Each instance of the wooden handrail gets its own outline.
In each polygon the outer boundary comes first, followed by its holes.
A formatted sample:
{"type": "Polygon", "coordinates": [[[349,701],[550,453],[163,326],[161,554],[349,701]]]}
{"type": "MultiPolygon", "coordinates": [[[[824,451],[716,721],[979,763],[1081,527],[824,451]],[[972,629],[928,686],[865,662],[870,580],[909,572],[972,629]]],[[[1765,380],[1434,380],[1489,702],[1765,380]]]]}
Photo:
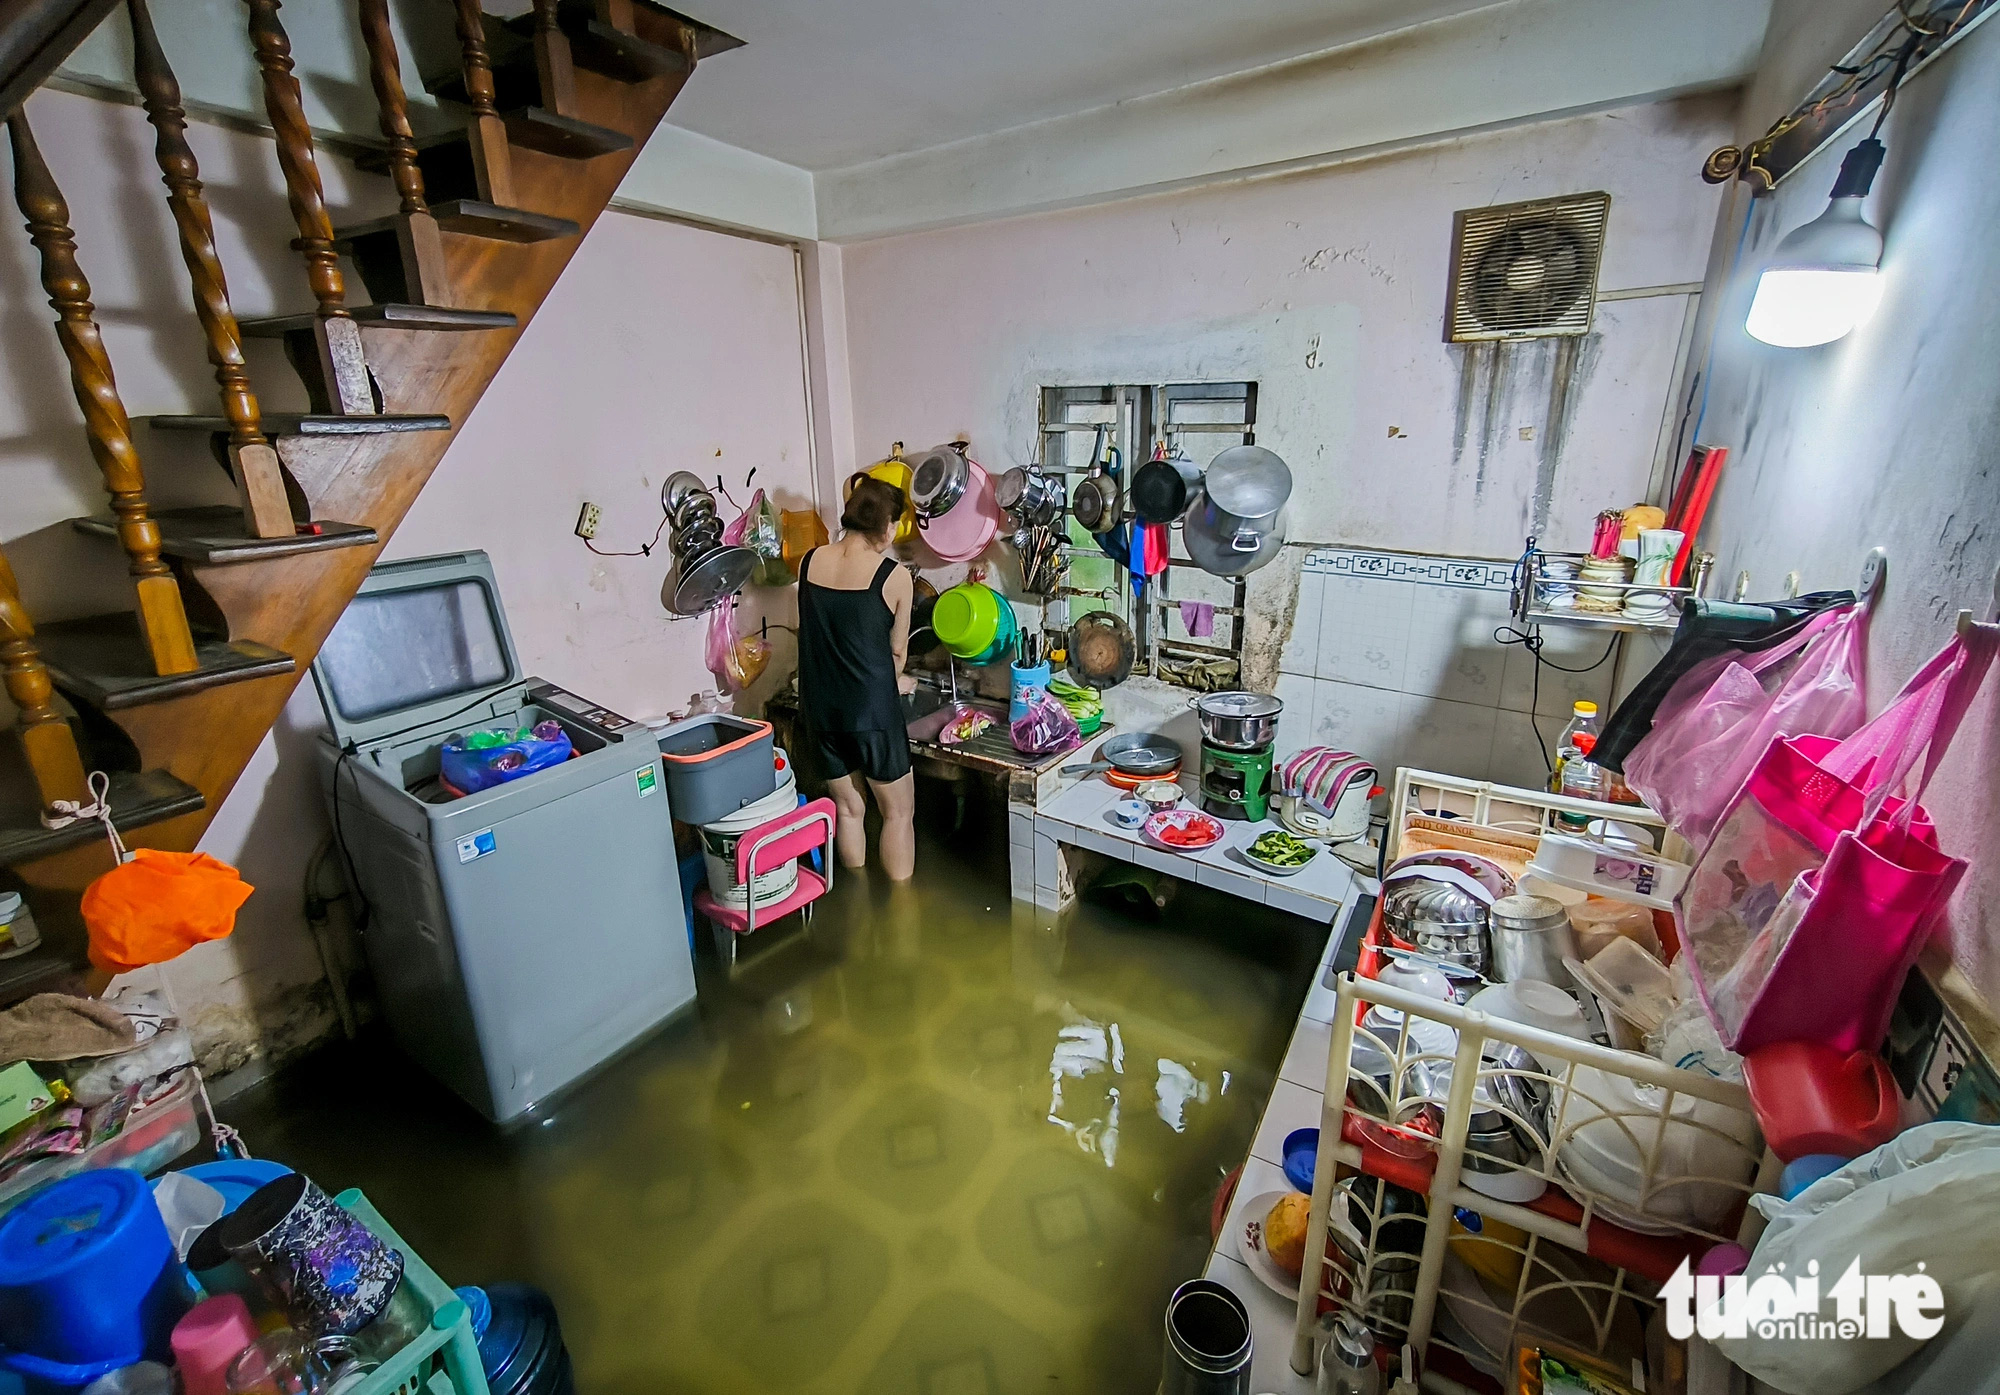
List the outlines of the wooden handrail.
{"type": "Polygon", "coordinates": [[[535,60],[542,105],[547,109],[566,118],[578,118],[574,63],[569,40],[558,24],[559,0],[533,0],[535,60]]]}
{"type": "Polygon", "coordinates": [[[88,801],[86,773],[70,725],[54,705],[52,684],[34,641],[34,629],[20,599],[17,582],[5,555],[0,553],[0,671],[7,694],[18,710],[17,730],[43,811],[49,810],[55,800],[88,801]]]}
{"type": "Polygon", "coordinates": [[[35,142],[23,108],[7,120],[15,171],[16,199],[41,260],[41,281],[58,316],[56,331],[69,363],[75,396],[83,412],[89,447],[107,487],[121,542],[129,558],[142,634],[158,675],[190,672],[198,665],[176,578],[161,556],[161,534],[145,500],[143,470],[94,313],[89,284],[79,265],[67,205],[35,142]]]}
{"type": "Polygon", "coordinates": [[[299,235],[293,244],[306,259],[309,285],[317,303],[316,344],[328,410],[342,415],[367,415],[375,412],[359,331],[346,306],[344,285],[314,152],[313,137],[304,111],[288,37],[278,16],[279,0],[247,0],[249,34],[261,73],[267,115],[275,132],[278,155],[299,235]]]}
{"type": "Polygon", "coordinates": [[[467,102],[473,112],[467,132],[476,186],[481,201],[505,207],[514,207],[515,197],[510,150],[503,120],[498,115],[496,91],[485,38],[483,9],[479,0],[454,0],[467,102]]]}
{"type": "Polygon", "coordinates": [[[369,58],[371,83],[377,98],[379,126],[389,146],[389,171],[400,198],[397,241],[403,271],[404,295],[415,304],[447,308],[456,304],[439,228],[429,208],[415,137],[408,117],[408,105],[387,0],[358,0],[360,23],[369,58]]]}
{"type": "Polygon", "coordinates": [[[230,423],[229,457],[250,535],[264,538],[291,537],[296,531],[278,457],[262,431],[260,408],[248,375],[240,329],[232,309],[195,156],[187,141],[181,90],[160,45],[145,0],[127,0],[134,47],[134,70],[147,118],[157,131],[156,152],[190,278],[194,304],[207,344],[208,360],[214,368],[223,410],[230,423]]]}

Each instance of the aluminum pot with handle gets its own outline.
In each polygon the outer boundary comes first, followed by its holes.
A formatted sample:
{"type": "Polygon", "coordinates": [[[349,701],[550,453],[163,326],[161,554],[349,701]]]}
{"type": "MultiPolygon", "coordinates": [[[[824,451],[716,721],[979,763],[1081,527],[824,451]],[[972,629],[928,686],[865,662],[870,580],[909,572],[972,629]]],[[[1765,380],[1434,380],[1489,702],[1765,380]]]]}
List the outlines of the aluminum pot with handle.
{"type": "Polygon", "coordinates": [[[1290,470],[1279,456],[1263,447],[1235,446],[1218,454],[1207,468],[1200,493],[1184,519],[1184,541],[1194,562],[1216,576],[1235,577],[1246,575],[1273,561],[1284,543],[1284,509],[1293,488],[1290,470]]]}
{"type": "Polygon", "coordinates": [[[1134,471],[1128,493],[1132,513],[1139,521],[1149,524],[1170,524],[1180,521],[1202,491],[1203,473],[1193,460],[1176,451],[1145,462],[1134,471]]]}
{"type": "Polygon", "coordinates": [[[1244,691],[1226,691],[1190,699],[1189,706],[1196,711],[1204,740],[1212,746],[1227,750],[1256,751],[1268,746],[1275,739],[1278,719],[1284,703],[1275,696],[1244,691]]]}
{"type": "Polygon", "coordinates": [[[960,441],[933,447],[913,463],[911,481],[911,498],[920,520],[933,519],[948,512],[965,494],[970,478],[967,455],[968,443],[960,441]]]}
{"type": "Polygon", "coordinates": [[[1062,485],[1036,468],[1016,466],[1001,474],[995,482],[995,502],[1023,526],[1050,526],[1060,514],[1062,502],[1062,485]]]}

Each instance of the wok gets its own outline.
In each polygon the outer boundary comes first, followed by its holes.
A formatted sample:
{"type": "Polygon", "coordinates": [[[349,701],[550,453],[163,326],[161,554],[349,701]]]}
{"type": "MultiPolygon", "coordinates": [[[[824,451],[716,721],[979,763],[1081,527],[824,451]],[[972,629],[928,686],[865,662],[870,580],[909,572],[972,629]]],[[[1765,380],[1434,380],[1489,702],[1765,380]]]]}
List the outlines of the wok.
{"type": "Polygon", "coordinates": [[[1129,733],[1108,738],[1098,749],[1100,759],[1089,764],[1062,767],[1063,775],[1082,775],[1115,769],[1123,774],[1135,776],[1160,775],[1178,765],[1182,758],[1180,747],[1171,737],[1163,733],[1129,733]]]}

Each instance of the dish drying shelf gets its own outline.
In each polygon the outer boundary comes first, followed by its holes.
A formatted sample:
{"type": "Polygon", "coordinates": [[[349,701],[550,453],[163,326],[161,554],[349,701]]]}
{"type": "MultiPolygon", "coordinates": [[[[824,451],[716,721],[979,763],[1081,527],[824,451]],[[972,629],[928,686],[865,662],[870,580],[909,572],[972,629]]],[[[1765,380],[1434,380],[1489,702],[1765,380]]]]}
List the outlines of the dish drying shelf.
{"type": "Polygon", "coordinates": [[[1396,771],[1385,832],[1385,866],[1412,852],[1453,845],[1491,857],[1517,878],[1523,874],[1541,835],[1548,833],[1595,843],[1610,843],[1616,838],[1644,846],[1665,857],[1688,862],[1691,850],[1667,826],[1663,817],[1645,805],[1590,800],[1403,766],[1396,771]],[[1558,820],[1563,813],[1584,818],[1583,828],[1558,820]],[[1487,843],[1497,829],[1506,842],[1487,843]]]}
{"type": "Polygon", "coordinates": [[[1506,1371],[1519,1340],[1556,1342],[1621,1364],[1644,1352],[1644,1328],[1660,1288],[1680,1264],[1725,1241],[1751,1244],[1761,1222],[1746,1199],[1775,1185],[1779,1164],[1765,1151],[1747,1094],[1740,1085],[1668,1066],[1648,1056],[1563,1037],[1349,974],[1341,978],[1305,1253],[1325,1255],[1316,1285],[1302,1286],[1292,1357],[1293,1369],[1309,1373],[1319,1314],[1340,1307],[1360,1315],[1391,1349],[1406,1341],[1422,1352],[1446,1351],[1491,1376],[1506,1371]],[[1515,1083],[1539,1090],[1544,1111],[1481,1100],[1479,1112],[1499,1110],[1541,1144],[1514,1158],[1469,1143],[1476,1081],[1499,1098],[1532,1101],[1515,1083]],[[1415,1026],[1384,1038],[1358,1024],[1373,1004],[1456,1034],[1450,1052],[1417,1050],[1415,1026]],[[1547,1184],[1539,1198],[1508,1203],[1467,1185],[1467,1177],[1516,1189],[1547,1184]],[[1353,1063],[1356,1045],[1394,1063],[1387,1091],[1353,1063]],[[1396,1207],[1382,1183],[1425,1199],[1427,1215],[1396,1207]],[[1445,1071],[1450,1083],[1441,1103],[1425,1084],[1445,1071]],[[1494,1059],[1510,1045],[1528,1053],[1533,1067],[1514,1056],[1494,1059]],[[1456,1218],[1476,1215],[1477,1233],[1456,1218]]]}
{"type": "Polygon", "coordinates": [[[1603,631],[1672,633],[1678,627],[1682,602],[1698,594],[1693,586],[1665,586],[1602,582],[1582,583],[1574,575],[1550,576],[1545,568],[1551,560],[1580,567],[1588,553],[1551,552],[1534,547],[1531,543],[1515,565],[1511,611],[1518,622],[1534,625],[1549,624],[1584,627],[1603,631]],[[1661,596],[1667,600],[1667,609],[1656,615],[1630,614],[1623,609],[1624,602],[1634,595],[1661,596]],[[1581,608],[1576,604],[1585,588],[1593,592],[1616,594],[1620,608],[1615,611],[1599,611],[1581,608]]]}

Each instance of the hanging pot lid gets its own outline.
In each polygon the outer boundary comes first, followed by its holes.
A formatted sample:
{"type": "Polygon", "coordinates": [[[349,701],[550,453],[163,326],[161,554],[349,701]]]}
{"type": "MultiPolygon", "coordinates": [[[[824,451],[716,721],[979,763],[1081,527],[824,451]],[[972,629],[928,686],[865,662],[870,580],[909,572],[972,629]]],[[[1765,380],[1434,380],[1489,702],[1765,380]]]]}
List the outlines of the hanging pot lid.
{"type": "Polygon", "coordinates": [[[1293,485],[1291,472],[1279,455],[1265,448],[1249,444],[1223,450],[1210,462],[1202,485],[1210,502],[1221,511],[1244,519],[1259,519],[1277,514],[1289,499],[1293,485]]]}
{"type": "Polygon", "coordinates": [[[912,464],[911,497],[918,514],[927,517],[935,517],[950,510],[964,494],[969,476],[965,442],[954,442],[932,448],[912,464]]]}
{"type": "Polygon", "coordinates": [[[695,557],[678,559],[662,585],[661,603],[673,613],[684,616],[698,615],[743,587],[757,563],[757,554],[743,546],[717,546],[695,557]]]}
{"type": "Polygon", "coordinates": [[[1206,715],[1230,718],[1259,718],[1276,716],[1283,710],[1283,701],[1272,695],[1241,691],[1227,691],[1205,695],[1196,701],[1197,710],[1206,715]]]}
{"type": "Polygon", "coordinates": [[[1028,492],[1030,475],[1025,467],[1015,466],[1002,473],[995,482],[995,500],[1003,510],[1014,511],[1021,505],[1028,492]]]}

